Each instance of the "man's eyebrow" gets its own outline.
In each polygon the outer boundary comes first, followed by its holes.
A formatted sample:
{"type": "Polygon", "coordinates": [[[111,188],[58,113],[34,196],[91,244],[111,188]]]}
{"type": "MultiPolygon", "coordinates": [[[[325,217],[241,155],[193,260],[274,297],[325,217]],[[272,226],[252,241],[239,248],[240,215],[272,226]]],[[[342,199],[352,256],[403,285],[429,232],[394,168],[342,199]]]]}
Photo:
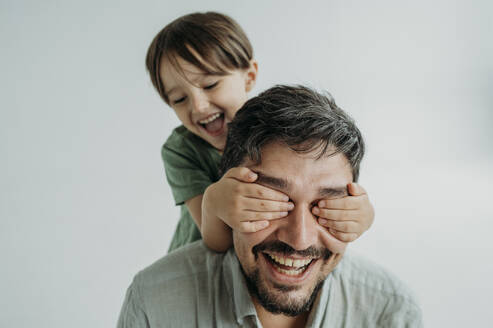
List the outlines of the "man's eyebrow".
{"type": "Polygon", "coordinates": [[[344,186],[345,187],[329,188],[320,188],[319,193],[320,196],[324,198],[327,197],[339,197],[346,196],[348,195],[347,190],[348,189],[344,186]]]}
{"type": "Polygon", "coordinates": [[[288,183],[285,179],[269,176],[257,171],[256,173],[258,176],[256,182],[262,184],[273,187],[277,189],[285,190],[288,189],[288,183]]]}
{"type": "MultiPolygon", "coordinates": [[[[270,176],[258,171],[254,172],[258,175],[256,182],[257,183],[272,187],[279,190],[289,190],[289,185],[286,179],[270,176]]],[[[346,186],[342,187],[324,187],[320,188],[318,193],[320,197],[325,198],[334,198],[346,196],[348,195],[347,188],[346,186]]]]}

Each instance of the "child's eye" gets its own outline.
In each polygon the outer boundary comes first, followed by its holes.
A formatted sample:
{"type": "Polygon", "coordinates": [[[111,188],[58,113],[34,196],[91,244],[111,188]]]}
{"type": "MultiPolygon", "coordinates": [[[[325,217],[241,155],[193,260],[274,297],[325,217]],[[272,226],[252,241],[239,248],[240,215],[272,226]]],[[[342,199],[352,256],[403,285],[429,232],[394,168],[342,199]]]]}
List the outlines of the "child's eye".
{"type": "Polygon", "coordinates": [[[209,90],[214,88],[215,87],[219,84],[219,81],[217,81],[213,83],[202,88],[206,89],[204,90],[209,90]]]}
{"type": "Polygon", "coordinates": [[[184,101],[186,97],[182,97],[173,101],[171,102],[175,105],[178,104],[184,101]]]}

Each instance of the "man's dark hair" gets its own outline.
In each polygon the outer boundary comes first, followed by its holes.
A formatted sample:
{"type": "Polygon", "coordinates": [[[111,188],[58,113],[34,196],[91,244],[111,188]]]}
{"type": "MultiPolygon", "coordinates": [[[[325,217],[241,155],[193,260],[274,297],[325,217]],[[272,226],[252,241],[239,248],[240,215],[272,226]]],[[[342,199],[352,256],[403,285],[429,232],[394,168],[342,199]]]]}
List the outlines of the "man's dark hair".
{"type": "Polygon", "coordinates": [[[342,153],[347,159],[352,167],[353,181],[358,181],[360,164],[364,154],[365,146],[362,136],[353,119],[337,106],[333,98],[328,94],[322,94],[304,86],[294,86],[278,85],[267,90],[246,102],[229,125],[229,132],[220,167],[221,174],[234,167],[241,166],[248,158],[257,164],[261,164],[261,151],[264,146],[273,142],[283,143],[295,151],[302,153],[317,151],[317,158],[342,153]]]}

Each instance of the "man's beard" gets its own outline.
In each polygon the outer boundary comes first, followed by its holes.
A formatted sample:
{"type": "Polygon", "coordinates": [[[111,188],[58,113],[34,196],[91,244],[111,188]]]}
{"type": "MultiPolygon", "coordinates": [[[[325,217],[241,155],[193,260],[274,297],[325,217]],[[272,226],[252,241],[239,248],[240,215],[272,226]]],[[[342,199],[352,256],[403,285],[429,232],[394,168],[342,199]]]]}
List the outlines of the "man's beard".
{"type": "MultiPolygon", "coordinates": [[[[306,295],[301,298],[282,300],[282,295],[280,296],[270,292],[265,285],[266,282],[261,280],[259,269],[255,269],[251,274],[247,274],[240,265],[245,277],[248,289],[251,295],[256,298],[263,307],[268,311],[274,314],[282,314],[294,317],[310,310],[326,277],[320,277],[316,283],[310,295],[306,295]]],[[[251,249],[257,260],[258,258],[258,253],[267,250],[278,252],[286,256],[297,254],[303,256],[318,256],[320,260],[327,261],[332,254],[328,249],[316,249],[312,247],[302,251],[297,251],[288,245],[279,241],[258,244],[251,249]]],[[[299,289],[299,287],[274,284],[274,288],[281,293],[287,293],[299,289]]]]}
{"type": "MultiPolygon", "coordinates": [[[[313,291],[309,297],[301,300],[293,300],[283,303],[281,301],[277,296],[269,293],[266,288],[259,289],[260,283],[259,271],[257,268],[251,275],[247,275],[244,273],[250,295],[254,296],[266,310],[274,314],[282,314],[294,317],[311,310],[312,305],[316,298],[323,284],[324,280],[318,281],[313,291]]],[[[283,291],[283,286],[274,286],[279,291],[283,291]]]]}

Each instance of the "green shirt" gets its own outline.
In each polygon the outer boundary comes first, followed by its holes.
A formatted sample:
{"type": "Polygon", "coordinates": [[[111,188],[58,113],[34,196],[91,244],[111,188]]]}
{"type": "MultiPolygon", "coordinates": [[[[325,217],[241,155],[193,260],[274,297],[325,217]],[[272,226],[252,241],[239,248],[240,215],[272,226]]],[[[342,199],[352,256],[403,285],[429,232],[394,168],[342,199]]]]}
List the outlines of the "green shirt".
{"type": "Polygon", "coordinates": [[[184,126],[180,126],[175,129],[162,147],[162,157],[164,162],[167,180],[172,190],[172,192],[176,205],[181,205],[181,215],[168,251],[170,251],[199,239],[201,239],[201,235],[184,202],[198,195],[203,194],[206,188],[211,184],[219,180],[218,169],[221,157],[218,151],[208,143],[199,137],[190,132],[184,126]]]}
{"type": "MultiPolygon", "coordinates": [[[[255,308],[251,300],[240,266],[233,248],[226,253],[216,253],[208,249],[200,240],[167,255],[137,274],[128,289],[118,322],[118,328],[179,327],[261,327],[255,308]]],[[[423,326],[421,311],[413,295],[401,281],[381,267],[367,260],[346,253],[341,261],[325,281],[318,295],[308,319],[307,327],[366,327],[410,328],[423,326]]]]}

